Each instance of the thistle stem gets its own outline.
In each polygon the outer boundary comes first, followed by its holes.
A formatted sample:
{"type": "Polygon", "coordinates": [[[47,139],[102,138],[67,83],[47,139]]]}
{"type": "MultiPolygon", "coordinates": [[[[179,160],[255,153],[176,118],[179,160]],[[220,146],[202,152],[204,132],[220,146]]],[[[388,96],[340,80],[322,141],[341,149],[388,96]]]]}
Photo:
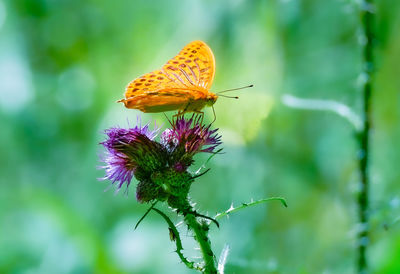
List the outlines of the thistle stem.
{"type": "Polygon", "coordinates": [[[362,88],[363,90],[363,109],[362,113],[363,123],[363,128],[359,135],[359,145],[360,149],[359,162],[359,167],[361,184],[358,196],[358,217],[361,225],[357,235],[358,249],[358,260],[357,265],[359,274],[368,272],[367,248],[369,237],[369,189],[370,179],[369,175],[370,141],[371,111],[372,80],[374,67],[373,52],[373,13],[374,5],[373,0],[364,0],[362,4],[360,13],[363,30],[364,39],[363,48],[363,73],[365,74],[366,78],[362,88]]]}
{"type": "Polygon", "coordinates": [[[215,274],[217,273],[215,257],[213,252],[211,248],[211,244],[208,238],[209,224],[205,223],[201,223],[197,220],[195,215],[191,213],[185,214],[184,220],[190,229],[194,232],[194,236],[200,247],[204,262],[204,266],[203,273],[211,274],[215,274]]]}

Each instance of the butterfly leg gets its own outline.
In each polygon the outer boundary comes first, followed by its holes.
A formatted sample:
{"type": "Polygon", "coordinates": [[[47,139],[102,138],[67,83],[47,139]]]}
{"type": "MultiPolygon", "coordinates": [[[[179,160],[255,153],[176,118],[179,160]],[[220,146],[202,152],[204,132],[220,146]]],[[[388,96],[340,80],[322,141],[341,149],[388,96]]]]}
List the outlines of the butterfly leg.
{"type": "Polygon", "coordinates": [[[191,103],[188,103],[183,110],[178,110],[178,113],[174,115],[173,114],[173,118],[177,117],[184,116],[185,113],[190,112],[188,111],[190,104],[191,103]]]}
{"type": "Polygon", "coordinates": [[[185,111],[181,111],[179,110],[177,114],[173,115],[173,118],[177,118],[184,115],[185,113],[185,111]]]}
{"type": "Polygon", "coordinates": [[[204,117],[204,112],[200,111],[198,111],[194,110],[193,112],[199,116],[200,118],[201,116],[201,120],[200,122],[202,125],[204,117]]]}

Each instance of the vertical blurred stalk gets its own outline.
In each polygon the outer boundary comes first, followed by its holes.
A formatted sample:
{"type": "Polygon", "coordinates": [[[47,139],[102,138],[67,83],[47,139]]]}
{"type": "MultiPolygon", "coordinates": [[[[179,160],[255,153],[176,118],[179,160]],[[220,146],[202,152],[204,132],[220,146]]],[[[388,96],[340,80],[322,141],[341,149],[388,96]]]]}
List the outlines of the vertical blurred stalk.
{"type": "Polygon", "coordinates": [[[373,24],[374,0],[363,0],[361,4],[360,14],[363,31],[362,45],[363,57],[363,72],[365,80],[362,87],[363,93],[363,110],[362,114],[363,122],[363,129],[359,134],[359,141],[360,151],[359,164],[361,184],[358,196],[358,202],[359,208],[358,210],[360,226],[357,237],[358,247],[358,273],[368,273],[368,269],[367,250],[369,238],[369,188],[370,178],[369,174],[370,156],[370,138],[371,116],[371,104],[372,82],[374,68],[373,51],[373,24]]]}

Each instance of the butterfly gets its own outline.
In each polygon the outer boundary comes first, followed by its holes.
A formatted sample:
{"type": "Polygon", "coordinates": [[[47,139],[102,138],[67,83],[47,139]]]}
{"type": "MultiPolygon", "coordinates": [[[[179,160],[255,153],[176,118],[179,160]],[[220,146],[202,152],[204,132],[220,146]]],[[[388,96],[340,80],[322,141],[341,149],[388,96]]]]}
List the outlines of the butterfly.
{"type": "Polygon", "coordinates": [[[203,113],[201,110],[206,106],[212,106],[218,98],[217,95],[209,91],[213,81],[215,72],[215,59],[212,51],[208,45],[202,41],[193,41],[187,45],[174,57],[167,62],[162,68],[143,75],[129,83],[125,92],[125,98],[117,102],[123,102],[126,108],[137,109],[146,113],[152,113],[178,110],[178,115],[188,112],[203,113]]]}

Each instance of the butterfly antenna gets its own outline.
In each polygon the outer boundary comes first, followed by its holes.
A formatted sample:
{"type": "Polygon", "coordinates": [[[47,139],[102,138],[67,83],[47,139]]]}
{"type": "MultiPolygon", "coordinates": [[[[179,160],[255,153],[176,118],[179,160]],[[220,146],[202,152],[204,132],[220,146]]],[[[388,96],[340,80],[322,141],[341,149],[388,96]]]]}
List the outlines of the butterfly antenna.
{"type": "Polygon", "coordinates": [[[238,99],[240,98],[237,96],[231,96],[221,95],[217,95],[219,96],[227,98],[238,99]]]}
{"type": "Polygon", "coordinates": [[[249,85],[247,86],[246,86],[238,88],[230,89],[221,91],[215,94],[218,94],[216,95],[223,93],[232,91],[244,89],[253,87],[255,85],[249,85]]]}

